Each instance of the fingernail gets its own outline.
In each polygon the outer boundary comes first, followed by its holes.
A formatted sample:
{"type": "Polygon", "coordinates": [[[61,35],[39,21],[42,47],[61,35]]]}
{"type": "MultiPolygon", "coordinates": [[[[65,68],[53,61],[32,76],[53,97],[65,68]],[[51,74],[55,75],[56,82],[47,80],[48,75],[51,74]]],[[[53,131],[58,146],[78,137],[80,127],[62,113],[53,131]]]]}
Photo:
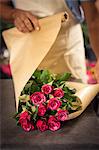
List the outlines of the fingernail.
{"type": "Polygon", "coordinates": [[[36,27],[36,29],[38,32],[40,28],[38,27],[36,27]]]}

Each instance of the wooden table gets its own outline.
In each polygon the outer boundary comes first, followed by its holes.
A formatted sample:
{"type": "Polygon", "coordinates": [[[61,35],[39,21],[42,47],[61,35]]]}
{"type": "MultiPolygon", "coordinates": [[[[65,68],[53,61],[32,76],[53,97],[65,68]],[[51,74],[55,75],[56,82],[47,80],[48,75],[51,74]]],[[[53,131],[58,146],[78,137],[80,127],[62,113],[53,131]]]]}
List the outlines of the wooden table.
{"type": "Polygon", "coordinates": [[[0,128],[1,132],[1,149],[4,150],[99,150],[99,118],[94,111],[93,102],[90,105],[85,111],[82,115],[75,119],[67,122],[65,124],[61,129],[55,132],[48,131],[44,132],[43,133],[38,131],[28,132],[24,132],[21,128],[17,126],[15,121],[13,118],[13,116],[15,112],[15,100],[14,95],[13,84],[11,79],[1,80],[0,82],[1,90],[0,88],[1,93],[0,95],[1,101],[0,99],[1,109],[1,124],[0,128]]]}

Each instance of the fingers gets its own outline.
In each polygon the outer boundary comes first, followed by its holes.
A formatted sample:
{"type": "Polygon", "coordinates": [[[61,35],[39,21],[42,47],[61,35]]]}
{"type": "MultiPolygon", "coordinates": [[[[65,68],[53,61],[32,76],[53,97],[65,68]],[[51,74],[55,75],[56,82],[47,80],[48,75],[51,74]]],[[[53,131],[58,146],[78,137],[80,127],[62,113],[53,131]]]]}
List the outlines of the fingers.
{"type": "Polygon", "coordinates": [[[36,17],[34,17],[31,13],[27,13],[27,16],[30,20],[33,25],[35,30],[39,30],[40,28],[40,26],[38,20],[37,21],[36,17]]]}
{"type": "Polygon", "coordinates": [[[28,30],[29,31],[31,32],[33,30],[33,26],[28,18],[27,17],[24,21],[24,23],[28,30]]]}
{"type": "Polygon", "coordinates": [[[29,32],[28,28],[26,27],[23,21],[19,18],[17,18],[14,23],[17,28],[20,32],[25,32],[23,33],[28,32],[29,32]]]}
{"type": "Polygon", "coordinates": [[[33,16],[31,12],[28,11],[18,10],[14,13],[17,13],[13,16],[15,16],[14,21],[15,26],[19,29],[18,30],[25,33],[26,32],[30,32],[34,30],[39,30],[40,28],[39,22],[36,17],[33,16]]]}

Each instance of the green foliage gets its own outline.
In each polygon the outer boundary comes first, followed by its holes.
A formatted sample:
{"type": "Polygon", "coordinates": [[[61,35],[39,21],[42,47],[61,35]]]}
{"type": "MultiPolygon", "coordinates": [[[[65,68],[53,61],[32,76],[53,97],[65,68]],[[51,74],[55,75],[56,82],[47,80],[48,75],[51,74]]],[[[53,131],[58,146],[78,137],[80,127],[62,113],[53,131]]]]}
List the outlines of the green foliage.
{"type": "MultiPolygon", "coordinates": [[[[41,87],[45,84],[53,85],[51,86],[54,87],[54,90],[58,89],[56,88],[61,88],[64,92],[64,96],[61,98],[58,99],[62,102],[62,105],[60,107],[61,109],[66,110],[70,113],[74,112],[81,109],[81,102],[78,97],[77,97],[74,95],[76,91],[75,89],[70,88],[66,85],[66,81],[70,79],[71,78],[71,74],[69,73],[64,73],[60,75],[53,74],[51,73],[47,70],[36,70],[33,74],[30,79],[25,86],[22,92],[21,91],[21,96],[19,98],[19,105],[18,112],[15,117],[17,121],[19,117],[19,114],[23,111],[28,111],[31,116],[31,120],[35,123],[38,118],[38,106],[35,106],[30,99],[30,95],[34,93],[35,92],[41,91],[41,87]]],[[[49,117],[47,116],[54,115],[58,112],[55,110],[53,111],[49,109],[48,108],[47,112],[44,117],[48,118],[49,117]]],[[[53,92],[47,95],[46,96],[47,101],[43,104],[46,106],[49,100],[49,99],[54,97],[53,92]]],[[[42,119],[44,119],[43,117],[42,119]]]]}
{"type": "Polygon", "coordinates": [[[22,92],[21,91],[21,95],[26,94],[31,95],[33,93],[41,90],[41,86],[44,84],[48,84],[52,85],[56,87],[63,86],[65,83],[65,81],[69,80],[71,76],[71,74],[69,73],[65,73],[60,75],[56,75],[51,73],[47,70],[36,70],[33,74],[30,79],[25,86],[22,92]]]}
{"type": "Polygon", "coordinates": [[[48,70],[44,70],[43,72],[42,70],[42,73],[40,77],[41,82],[44,84],[50,83],[53,79],[50,72],[48,70]]]}
{"type": "Polygon", "coordinates": [[[32,116],[32,120],[36,121],[37,116],[38,112],[38,108],[37,106],[35,112],[32,116]]]}
{"type": "Polygon", "coordinates": [[[68,73],[66,72],[60,75],[57,75],[56,78],[59,82],[66,81],[69,79],[70,79],[71,75],[71,73],[68,73]]]}

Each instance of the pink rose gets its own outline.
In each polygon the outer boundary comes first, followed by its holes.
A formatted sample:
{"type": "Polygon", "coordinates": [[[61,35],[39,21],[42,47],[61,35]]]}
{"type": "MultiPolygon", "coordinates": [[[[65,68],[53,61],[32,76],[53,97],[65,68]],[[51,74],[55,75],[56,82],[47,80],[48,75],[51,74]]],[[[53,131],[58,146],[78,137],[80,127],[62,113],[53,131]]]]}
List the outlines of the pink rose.
{"type": "Polygon", "coordinates": [[[45,93],[43,94],[47,94],[46,95],[51,93],[52,91],[52,86],[47,84],[46,84],[44,85],[43,85],[41,89],[43,90],[41,91],[45,93]]]}
{"type": "Polygon", "coordinates": [[[61,88],[57,88],[59,89],[55,90],[53,96],[54,94],[54,97],[62,98],[64,96],[64,92],[61,88]]]}
{"type": "Polygon", "coordinates": [[[34,126],[28,121],[27,120],[25,121],[22,123],[21,122],[21,126],[25,131],[29,132],[27,131],[34,130],[34,126]]]}
{"type": "Polygon", "coordinates": [[[48,108],[50,108],[52,110],[56,110],[61,106],[62,102],[56,98],[51,98],[48,103],[48,108]]]}
{"type": "Polygon", "coordinates": [[[57,120],[54,116],[51,116],[48,120],[48,124],[49,128],[51,131],[55,131],[59,129],[60,127],[60,122],[58,121],[57,120]]]}
{"type": "Polygon", "coordinates": [[[36,125],[39,130],[43,132],[44,131],[48,129],[48,127],[46,121],[40,120],[38,120],[36,125]]]}
{"type": "Polygon", "coordinates": [[[29,120],[30,122],[30,116],[27,111],[25,111],[20,114],[19,122],[21,122],[23,120],[29,120]]]}
{"type": "Polygon", "coordinates": [[[29,131],[34,129],[34,127],[30,122],[30,116],[26,110],[24,113],[23,111],[20,115],[19,122],[21,126],[25,131],[29,131]]]}
{"type": "Polygon", "coordinates": [[[38,108],[38,115],[40,116],[44,116],[44,115],[46,111],[46,107],[44,105],[40,104],[38,108]]]}
{"type": "Polygon", "coordinates": [[[30,98],[34,105],[38,105],[45,102],[46,100],[46,98],[42,92],[37,92],[33,93],[30,97],[30,98]]]}
{"type": "Polygon", "coordinates": [[[68,116],[68,111],[66,110],[59,110],[56,115],[56,116],[59,121],[63,121],[67,120],[68,116]]]}

